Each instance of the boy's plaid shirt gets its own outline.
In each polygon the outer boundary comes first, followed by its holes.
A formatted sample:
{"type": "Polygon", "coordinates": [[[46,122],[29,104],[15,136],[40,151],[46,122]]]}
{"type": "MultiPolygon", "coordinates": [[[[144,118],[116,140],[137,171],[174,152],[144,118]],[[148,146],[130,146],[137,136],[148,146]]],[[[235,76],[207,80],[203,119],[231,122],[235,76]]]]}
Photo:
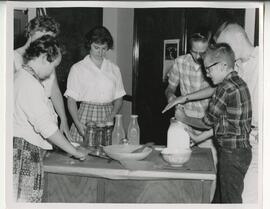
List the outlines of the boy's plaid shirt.
{"type": "Polygon", "coordinates": [[[225,78],[223,82],[218,85],[214,94],[210,102],[204,118],[203,119],[205,123],[214,127],[214,134],[216,139],[218,143],[221,147],[233,149],[236,148],[246,148],[250,147],[249,138],[249,134],[251,130],[252,110],[250,94],[246,83],[238,76],[237,72],[233,71],[225,78]]]}

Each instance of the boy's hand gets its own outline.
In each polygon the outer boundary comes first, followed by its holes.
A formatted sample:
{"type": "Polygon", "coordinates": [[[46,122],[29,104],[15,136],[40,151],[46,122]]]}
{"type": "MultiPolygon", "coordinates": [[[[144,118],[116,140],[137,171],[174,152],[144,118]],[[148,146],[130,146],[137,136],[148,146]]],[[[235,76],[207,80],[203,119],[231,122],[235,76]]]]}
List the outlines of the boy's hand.
{"type": "Polygon", "coordinates": [[[166,106],[162,112],[163,113],[167,111],[173,107],[178,104],[184,104],[186,100],[185,96],[181,96],[179,97],[178,97],[171,99],[167,106],[166,106]]]}
{"type": "Polygon", "coordinates": [[[201,141],[202,139],[202,134],[199,135],[195,134],[190,130],[186,128],[185,129],[185,130],[189,135],[192,141],[197,143],[201,141]]]}

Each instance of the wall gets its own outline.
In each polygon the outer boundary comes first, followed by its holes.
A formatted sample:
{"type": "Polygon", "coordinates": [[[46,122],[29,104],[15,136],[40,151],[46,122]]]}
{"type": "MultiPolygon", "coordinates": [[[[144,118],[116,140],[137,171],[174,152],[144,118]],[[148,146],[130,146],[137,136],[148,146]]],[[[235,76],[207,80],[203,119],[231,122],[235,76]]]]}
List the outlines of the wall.
{"type": "MultiPolygon", "coordinates": [[[[108,58],[112,61],[116,63],[119,67],[121,71],[123,81],[126,92],[128,95],[132,95],[132,59],[133,37],[133,25],[134,9],[130,8],[125,9],[119,8],[103,8],[103,25],[109,29],[113,36],[114,40],[114,49],[108,53],[108,58]]],[[[128,101],[124,101],[121,111],[121,114],[123,114],[123,118],[124,126],[126,130],[129,122],[129,118],[131,114],[132,104],[128,101]]]]}
{"type": "Polygon", "coordinates": [[[252,44],[254,43],[254,39],[255,23],[255,8],[250,8],[252,9],[246,9],[245,16],[245,30],[248,36],[248,37],[252,44]]]}

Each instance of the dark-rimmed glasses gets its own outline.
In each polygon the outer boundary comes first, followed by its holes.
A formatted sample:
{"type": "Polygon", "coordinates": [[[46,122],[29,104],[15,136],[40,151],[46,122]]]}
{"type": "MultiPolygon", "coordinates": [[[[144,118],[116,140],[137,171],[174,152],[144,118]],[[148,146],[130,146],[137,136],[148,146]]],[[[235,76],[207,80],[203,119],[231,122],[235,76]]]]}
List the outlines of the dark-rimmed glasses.
{"type": "Polygon", "coordinates": [[[210,68],[211,68],[216,65],[220,63],[221,62],[216,62],[214,63],[209,66],[205,67],[206,72],[210,73],[208,72],[210,72],[210,68]]]}

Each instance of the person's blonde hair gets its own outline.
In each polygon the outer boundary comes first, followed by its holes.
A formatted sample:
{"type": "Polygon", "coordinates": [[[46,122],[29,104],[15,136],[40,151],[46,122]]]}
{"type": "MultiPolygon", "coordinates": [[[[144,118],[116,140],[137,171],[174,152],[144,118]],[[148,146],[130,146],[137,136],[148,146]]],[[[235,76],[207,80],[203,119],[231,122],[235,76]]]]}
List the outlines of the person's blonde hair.
{"type": "Polygon", "coordinates": [[[235,60],[235,56],[233,51],[229,44],[223,43],[219,43],[217,44],[211,45],[206,52],[204,59],[208,58],[214,62],[219,62],[224,61],[228,66],[230,68],[234,69],[235,60]]]}

